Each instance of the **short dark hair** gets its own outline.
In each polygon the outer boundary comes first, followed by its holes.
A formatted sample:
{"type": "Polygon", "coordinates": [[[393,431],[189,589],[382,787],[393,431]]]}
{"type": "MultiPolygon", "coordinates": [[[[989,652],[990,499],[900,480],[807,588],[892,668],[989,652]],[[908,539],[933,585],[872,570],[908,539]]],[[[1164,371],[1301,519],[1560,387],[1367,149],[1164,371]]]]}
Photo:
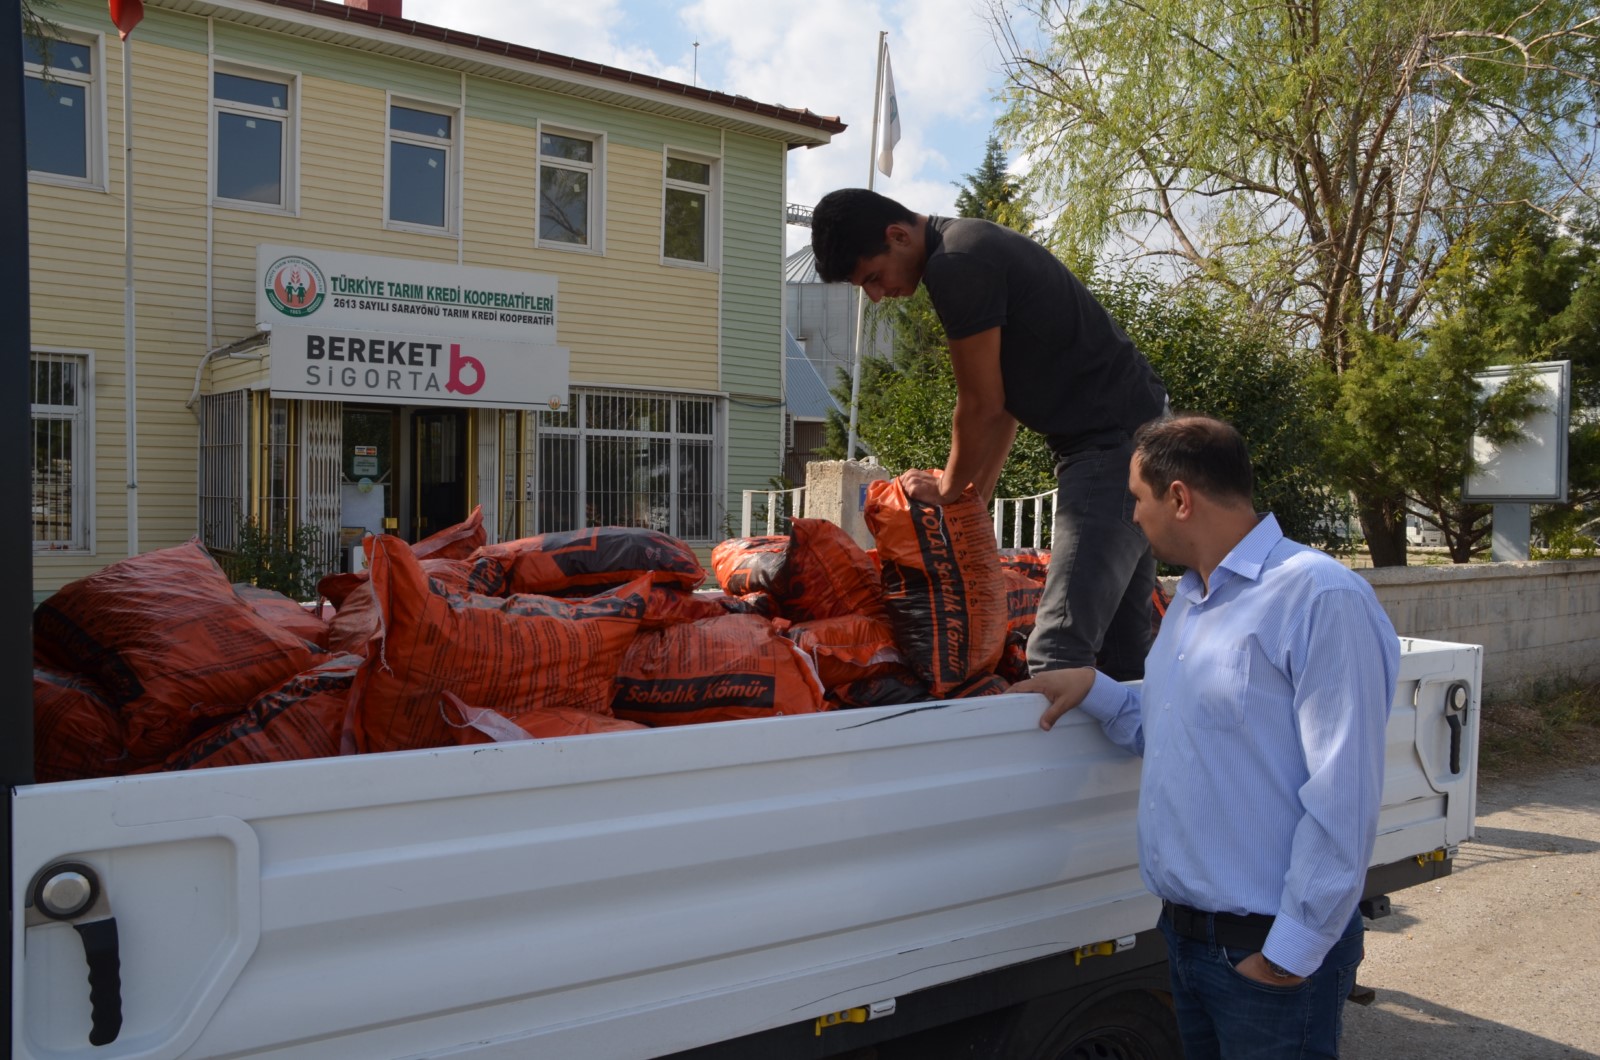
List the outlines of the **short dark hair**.
{"type": "Polygon", "coordinates": [[[1253,494],[1253,474],[1248,449],[1242,435],[1231,424],[1202,414],[1182,413],[1147,422],[1134,435],[1135,452],[1140,462],[1140,476],[1157,497],[1165,496],[1173,481],[1182,481],[1191,487],[1216,499],[1251,502],[1253,494]]]}
{"type": "Polygon", "coordinates": [[[811,245],[818,274],[827,283],[847,281],[862,258],[884,253],[888,248],[885,229],[895,222],[914,223],[916,215],[897,201],[867,189],[847,188],[828,193],[815,206],[811,220],[812,234],[811,245]]]}

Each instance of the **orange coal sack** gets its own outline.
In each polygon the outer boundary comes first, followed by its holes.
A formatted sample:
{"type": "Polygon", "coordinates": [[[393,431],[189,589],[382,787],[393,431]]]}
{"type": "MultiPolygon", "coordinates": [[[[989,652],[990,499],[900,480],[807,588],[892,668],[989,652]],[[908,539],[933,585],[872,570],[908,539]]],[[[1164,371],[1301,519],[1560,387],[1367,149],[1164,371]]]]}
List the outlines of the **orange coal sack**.
{"type": "Polygon", "coordinates": [[[1023,548],[998,549],[999,562],[1004,570],[1013,571],[1042,586],[1047,577],[1051,554],[1049,549],[1023,548]]]}
{"type": "Polygon", "coordinates": [[[445,692],[442,699],[455,712],[451,723],[456,733],[458,742],[464,745],[539,739],[645,729],[644,725],[582,709],[557,707],[537,708],[520,712],[515,722],[492,710],[470,706],[452,693],[445,692]]]}
{"type": "Polygon", "coordinates": [[[35,667],[33,676],[34,758],[35,780],[40,783],[121,775],[145,763],[131,759],[127,751],[125,725],[97,684],[88,677],[35,667]]]}
{"type": "Polygon", "coordinates": [[[894,674],[906,669],[906,660],[895,644],[893,628],[886,619],[867,616],[848,616],[796,623],[785,633],[811,660],[824,689],[831,694],[833,690],[856,681],[894,674]]]}
{"type": "Polygon", "coordinates": [[[243,715],[204,734],[160,764],[160,770],[171,771],[338,756],[351,688],[362,658],[346,653],[291,678],[279,687],[258,696],[243,715]]]}
{"type": "Polygon", "coordinates": [[[616,716],[655,727],[816,712],[824,709],[820,684],[807,659],[792,642],[776,632],[768,621],[755,615],[728,615],[640,634],[627,651],[616,684],[612,707],[616,716]]]}
{"type": "Polygon", "coordinates": [[[993,671],[1003,649],[1007,623],[1007,591],[998,558],[989,515],[971,487],[954,503],[940,506],[909,500],[897,480],[870,482],[864,515],[877,543],[887,604],[899,647],[935,697],[943,696],[977,675],[993,671]]]}
{"type": "Polygon", "coordinates": [[[259,693],[312,666],[315,652],[298,636],[261,619],[237,593],[197,539],[183,545],[131,557],[63,587],[34,612],[35,658],[52,669],[81,671],[96,679],[126,723],[129,751],[134,757],[154,761],[184,746],[200,732],[242,711],[259,693]]]}
{"type": "Polygon", "coordinates": [[[1043,585],[1010,568],[1002,570],[1007,592],[1008,631],[1030,631],[1036,623],[1037,612],[1043,590],[1043,585]]]}
{"type": "Polygon", "coordinates": [[[1017,630],[1008,632],[1000,663],[996,666],[996,673],[1011,683],[1021,682],[1031,676],[1027,656],[1028,633],[1017,630]]]}
{"type": "Polygon", "coordinates": [[[795,518],[792,523],[784,592],[778,594],[783,616],[799,622],[855,615],[886,616],[881,575],[877,568],[862,548],[838,525],[823,519],[795,518]]]}
{"type": "Polygon", "coordinates": [[[558,706],[608,713],[614,678],[643,615],[644,601],[637,594],[627,607],[616,605],[617,613],[572,618],[555,608],[582,606],[586,601],[550,601],[533,608],[539,613],[519,614],[517,599],[479,601],[449,597],[432,590],[421,566],[403,542],[387,535],[374,542],[371,580],[381,625],[354,683],[348,729],[352,751],[378,752],[450,745],[458,741],[441,707],[441,694],[448,690],[470,705],[491,709],[514,721],[522,711],[558,706]]]}
{"type": "Polygon", "coordinates": [[[624,584],[648,573],[653,583],[695,589],[707,576],[695,553],[684,543],[654,530],[610,526],[547,534],[481,547],[472,555],[471,591],[485,595],[552,594],[589,587],[599,588],[624,584]]]}
{"type": "MultiPolygon", "coordinates": [[[[475,507],[467,520],[439,531],[410,546],[413,555],[418,559],[449,560],[465,560],[486,543],[487,536],[483,526],[482,505],[475,507]]],[[[370,579],[369,571],[327,575],[318,582],[318,592],[336,607],[342,609],[349,594],[370,579]]],[[[372,537],[363,540],[363,547],[370,561],[372,537]]]]}
{"type": "Polygon", "coordinates": [[[233,589],[250,607],[255,614],[271,624],[294,633],[320,650],[325,650],[328,633],[328,621],[321,616],[320,611],[314,612],[284,594],[245,583],[235,583],[233,589]]]}
{"type": "MultiPolygon", "coordinates": [[[[332,652],[365,654],[368,643],[377,631],[379,617],[370,581],[365,579],[347,595],[328,624],[324,640],[325,647],[332,652]]],[[[466,594],[471,566],[465,559],[430,558],[419,561],[436,592],[466,594]]]]}
{"type": "Polygon", "coordinates": [[[724,592],[740,598],[754,592],[763,592],[778,598],[787,592],[788,553],[790,542],[788,534],[726,539],[716,545],[712,552],[712,566],[718,584],[724,592]]]}

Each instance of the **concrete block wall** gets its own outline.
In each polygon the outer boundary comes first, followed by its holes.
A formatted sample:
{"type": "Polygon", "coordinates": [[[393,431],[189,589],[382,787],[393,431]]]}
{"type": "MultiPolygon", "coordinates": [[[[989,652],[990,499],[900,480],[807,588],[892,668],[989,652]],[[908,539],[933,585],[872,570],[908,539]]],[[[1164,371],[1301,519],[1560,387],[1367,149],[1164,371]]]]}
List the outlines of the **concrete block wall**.
{"type": "Polygon", "coordinates": [[[1358,571],[1373,587],[1397,631],[1403,635],[1484,645],[1484,690],[1492,695],[1504,695],[1529,682],[1546,678],[1600,681],[1600,559],[1367,569],[1358,571]]]}

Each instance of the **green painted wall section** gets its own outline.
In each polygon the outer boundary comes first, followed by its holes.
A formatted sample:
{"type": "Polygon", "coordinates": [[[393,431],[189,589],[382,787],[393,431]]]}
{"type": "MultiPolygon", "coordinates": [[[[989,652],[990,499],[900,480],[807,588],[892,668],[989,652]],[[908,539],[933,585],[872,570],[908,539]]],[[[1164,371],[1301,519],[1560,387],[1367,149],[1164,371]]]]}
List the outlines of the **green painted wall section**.
{"type": "Polygon", "coordinates": [[[744,489],[765,489],[781,469],[782,416],[782,310],[783,182],[784,149],[781,144],[729,133],[725,139],[722,179],[722,384],[730,396],[728,482],[730,511],[737,522],[744,489]]]}

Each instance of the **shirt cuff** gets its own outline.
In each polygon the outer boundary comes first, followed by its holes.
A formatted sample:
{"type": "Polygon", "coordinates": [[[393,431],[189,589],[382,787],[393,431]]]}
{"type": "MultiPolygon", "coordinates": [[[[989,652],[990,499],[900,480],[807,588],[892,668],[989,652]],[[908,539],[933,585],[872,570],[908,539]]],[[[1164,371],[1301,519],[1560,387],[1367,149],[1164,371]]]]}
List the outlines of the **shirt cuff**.
{"type": "Polygon", "coordinates": [[[1096,671],[1093,684],[1078,708],[1102,724],[1109,722],[1118,716],[1126,700],[1128,688],[1100,671],[1096,671]]]}
{"type": "Polygon", "coordinates": [[[1327,939],[1280,913],[1275,919],[1262,950],[1263,956],[1269,961],[1298,976],[1308,976],[1316,972],[1337,939],[1327,939]]]}

